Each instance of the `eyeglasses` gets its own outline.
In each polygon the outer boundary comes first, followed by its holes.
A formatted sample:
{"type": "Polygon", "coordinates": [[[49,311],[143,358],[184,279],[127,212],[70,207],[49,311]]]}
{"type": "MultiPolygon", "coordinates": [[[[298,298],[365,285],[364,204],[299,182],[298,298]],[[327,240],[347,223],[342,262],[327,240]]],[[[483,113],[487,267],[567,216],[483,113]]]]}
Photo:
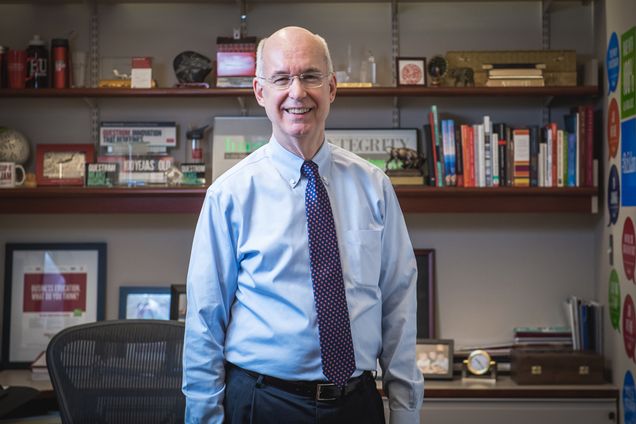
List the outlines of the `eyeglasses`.
{"type": "Polygon", "coordinates": [[[314,72],[310,72],[306,73],[302,73],[297,75],[278,74],[268,78],[262,77],[257,78],[267,81],[275,88],[279,90],[285,90],[290,88],[295,78],[297,78],[303,87],[311,89],[321,87],[324,83],[325,79],[330,75],[323,75],[322,73],[314,72]]]}

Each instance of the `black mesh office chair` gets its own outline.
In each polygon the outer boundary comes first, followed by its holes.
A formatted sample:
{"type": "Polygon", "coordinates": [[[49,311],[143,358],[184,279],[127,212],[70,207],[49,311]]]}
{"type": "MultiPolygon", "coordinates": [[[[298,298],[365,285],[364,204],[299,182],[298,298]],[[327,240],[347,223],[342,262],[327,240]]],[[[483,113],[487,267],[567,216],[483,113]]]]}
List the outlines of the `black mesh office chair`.
{"type": "Polygon", "coordinates": [[[181,391],[184,324],[176,321],[146,320],[120,320],[84,324],[64,329],[52,338],[47,348],[47,365],[58,401],[63,422],[67,424],[141,424],[184,423],[185,399],[181,391]]]}

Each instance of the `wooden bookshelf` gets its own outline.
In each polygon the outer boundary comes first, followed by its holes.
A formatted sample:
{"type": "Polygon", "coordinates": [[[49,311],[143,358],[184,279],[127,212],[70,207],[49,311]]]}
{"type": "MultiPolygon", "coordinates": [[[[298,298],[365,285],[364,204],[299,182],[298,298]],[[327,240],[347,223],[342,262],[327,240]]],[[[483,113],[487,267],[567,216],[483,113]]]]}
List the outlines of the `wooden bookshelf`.
{"type": "MultiPolygon", "coordinates": [[[[564,97],[568,98],[591,97],[599,95],[599,88],[594,86],[568,86],[564,87],[468,87],[464,88],[446,87],[384,87],[362,88],[339,88],[337,96],[342,97],[486,97],[564,97]]],[[[164,97],[181,98],[253,97],[253,92],[251,88],[166,88],[141,89],[119,88],[79,88],[59,89],[48,88],[44,89],[0,89],[0,98],[149,98],[164,97]]]]}
{"type": "MultiPolygon", "coordinates": [[[[85,213],[106,214],[133,213],[198,213],[202,204],[205,193],[205,188],[171,188],[167,187],[147,188],[122,188],[43,187],[31,189],[25,188],[6,189],[0,190],[0,214],[26,213],[31,214],[85,213]]],[[[587,214],[596,213],[598,206],[598,188],[519,188],[512,187],[490,188],[437,188],[422,186],[396,186],[396,191],[404,213],[566,213],[587,214]]]]}

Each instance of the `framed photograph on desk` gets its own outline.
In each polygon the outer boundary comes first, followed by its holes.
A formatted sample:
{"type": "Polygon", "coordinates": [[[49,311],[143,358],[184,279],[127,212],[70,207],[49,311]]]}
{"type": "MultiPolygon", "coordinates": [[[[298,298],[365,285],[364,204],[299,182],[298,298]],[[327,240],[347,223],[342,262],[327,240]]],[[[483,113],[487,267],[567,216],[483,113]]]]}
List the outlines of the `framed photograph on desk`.
{"type": "Polygon", "coordinates": [[[170,320],[186,321],[185,320],[187,309],[186,284],[173,284],[171,287],[171,289],[170,320]]]}
{"type": "Polygon", "coordinates": [[[435,289],[435,250],[431,249],[415,249],[416,262],[418,271],[417,284],[417,339],[430,339],[435,337],[435,318],[436,314],[435,289]]]}
{"type": "Polygon", "coordinates": [[[120,287],[119,304],[119,319],[159,319],[168,320],[170,317],[171,293],[170,287],[144,287],[140,286],[136,287],[124,286],[120,287]]]}
{"type": "Polygon", "coordinates": [[[43,243],[29,244],[7,243],[5,251],[5,270],[3,316],[2,361],[3,368],[26,368],[42,351],[46,350],[49,340],[58,332],[67,327],[104,319],[104,309],[106,274],[106,243],[43,243]]]}
{"type": "Polygon", "coordinates": [[[447,339],[418,339],[416,347],[416,359],[418,368],[422,373],[425,379],[453,379],[453,340],[447,339]]]}

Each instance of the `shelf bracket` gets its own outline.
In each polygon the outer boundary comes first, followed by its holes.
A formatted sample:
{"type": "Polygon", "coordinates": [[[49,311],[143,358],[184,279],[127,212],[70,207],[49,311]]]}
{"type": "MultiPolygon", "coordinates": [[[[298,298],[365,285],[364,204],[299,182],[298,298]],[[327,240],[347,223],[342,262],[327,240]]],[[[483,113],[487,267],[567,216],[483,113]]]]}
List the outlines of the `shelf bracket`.
{"type": "Polygon", "coordinates": [[[237,0],[237,3],[240,9],[240,37],[244,39],[247,35],[247,9],[246,0],[237,0]]]}
{"type": "Polygon", "coordinates": [[[246,103],[245,98],[241,97],[237,97],[237,101],[238,101],[241,112],[241,116],[248,116],[248,111],[246,103]]]}
{"type": "MultiPolygon", "coordinates": [[[[396,60],[399,55],[399,31],[398,8],[397,0],[391,0],[391,25],[392,35],[391,39],[392,45],[392,57],[391,64],[393,85],[397,87],[397,75],[396,60]]],[[[399,128],[400,124],[400,116],[399,99],[396,95],[393,99],[392,124],[394,128],[399,128]]]]}

